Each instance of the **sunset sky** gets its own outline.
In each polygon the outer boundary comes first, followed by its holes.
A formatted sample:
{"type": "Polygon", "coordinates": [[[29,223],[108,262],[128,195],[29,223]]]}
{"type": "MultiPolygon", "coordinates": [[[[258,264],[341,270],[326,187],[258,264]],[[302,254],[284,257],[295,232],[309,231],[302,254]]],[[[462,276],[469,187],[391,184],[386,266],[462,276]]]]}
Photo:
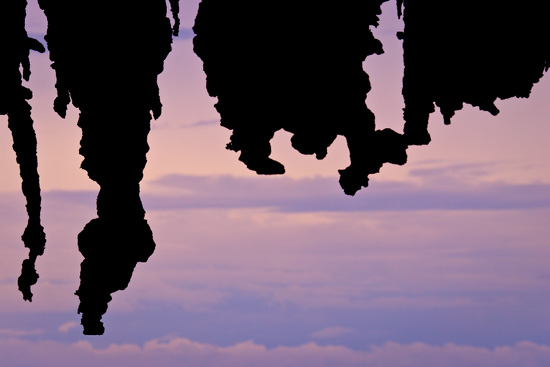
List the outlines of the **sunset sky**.
{"type": "MultiPolygon", "coordinates": [[[[181,0],[182,30],[159,78],[163,115],[153,124],[149,139],[150,149],[141,195],[158,248],[147,263],[138,265],[128,289],[114,294],[104,321],[106,331],[103,336],[82,336],[77,296],[81,258],[75,237],[94,216],[98,186],[79,167],[82,158],[78,153],[81,131],[76,125],[78,112],[73,106],[64,120],[52,111],[55,79],[47,54],[31,54],[31,81],[33,114],[38,140],[39,170],[43,195],[42,216],[47,238],[46,253],[36,261],[40,279],[33,289],[33,303],[24,302],[16,286],[22,261],[28,255],[20,238],[27,222],[19,174],[6,117],[0,116],[3,127],[0,131],[0,230],[3,236],[0,251],[0,358],[6,366],[77,366],[112,366],[259,367],[405,367],[543,367],[550,361],[550,160],[550,77],[544,77],[533,89],[531,98],[496,102],[501,113],[495,117],[468,106],[457,113],[448,127],[437,112],[430,119],[431,145],[409,148],[409,162],[404,167],[386,166],[371,178],[369,187],[349,198],[339,187],[337,170],[349,165],[345,142],[339,137],[322,162],[292,150],[287,132],[278,132],[273,141],[273,157],[287,166],[285,176],[257,176],[238,161],[238,154],[224,149],[231,132],[220,126],[214,99],[207,96],[201,60],[192,52],[192,27],[199,0],[181,0]]],[[[366,105],[375,113],[378,128],[390,127],[402,133],[402,47],[395,35],[402,27],[393,1],[385,2],[380,26],[374,33],[384,44],[385,55],[369,57],[364,65],[373,86],[366,105]]],[[[29,0],[27,28],[30,35],[42,41],[46,30],[45,18],[34,0],[29,0]]]]}

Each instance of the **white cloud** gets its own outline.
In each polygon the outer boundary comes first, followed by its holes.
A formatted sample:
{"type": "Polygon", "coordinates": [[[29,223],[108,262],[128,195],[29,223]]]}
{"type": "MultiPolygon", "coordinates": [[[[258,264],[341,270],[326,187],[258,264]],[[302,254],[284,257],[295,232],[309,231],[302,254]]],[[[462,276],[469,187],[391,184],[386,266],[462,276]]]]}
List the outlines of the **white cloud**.
{"type": "Polygon", "coordinates": [[[63,323],[63,324],[59,326],[58,331],[62,333],[66,333],[71,329],[78,326],[80,324],[74,321],[68,321],[70,322],[63,323]]]}
{"type": "Polygon", "coordinates": [[[162,367],[181,365],[188,367],[224,367],[228,366],[251,367],[302,367],[306,366],[325,367],[362,367],[366,366],[387,367],[467,367],[472,366],[495,367],[546,367],[550,356],[550,346],[537,344],[527,341],[491,349],[479,347],[450,344],[439,346],[417,343],[407,345],[392,343],[372,347],[360,351],[333,345],[322,346],[315,343],[309,343],[294,347],[282,346],[270,348],[248,341],[225,347],[196,342],[183,338],[154,339],[141,345],[131,344],[115,344],[103,349],[94,348],[90,342],[82,341],[72,344],[49,341],[31,342],[14,338],[0,340],[0,353],[3,357],[3,361],[12,367],[61,367],[78,365],[82,367],[89,367],[101,365],[113,365],[117,366],[130,365],[137,367],[153,366],[162,367]]]}

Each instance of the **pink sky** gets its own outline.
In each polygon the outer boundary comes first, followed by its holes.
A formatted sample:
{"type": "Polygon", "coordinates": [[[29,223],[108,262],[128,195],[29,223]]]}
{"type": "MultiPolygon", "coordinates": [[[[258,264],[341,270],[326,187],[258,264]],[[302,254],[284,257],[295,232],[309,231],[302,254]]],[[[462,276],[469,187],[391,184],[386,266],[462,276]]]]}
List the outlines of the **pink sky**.
{"type": "MultiPolygon", "coordinates": [[[[348,165],[344,141],[337,140],[324,162],[292,151],[287,133],[279,132],[274,139],[274,157],[287,166],[285,177],[257,177],[240,163],[236,153],[224,149],[231,132],[219,126],[213,99],[207,96],[201,62],[193,53],[190,38],[176,39],[160,80],[163,114],[154,124],[149,140],[151,147],[141,193],[158,248],[147,264],[139,264],[128,289],[115,294],[104,319],[107,331],[103,337],[83,337],[76,312],[79,265],[82,258],[76,247],[76,235],[95,214],[96,186],[79,167],[82,157],[78,155],[80,130],[76,125],[77,112],[73,107],[64,121],[53,113],[54,82],[47,55],[32,55],[32,102],[39,147],[39,167],[43,192],[43,222],[48,237],[46,252],[38,261],[39,283],[33,287],[34,302],[24,303],[16,285],[21,260],[27,255],[19,238],[25,226],[24,202],[7,122],[0,138],[2,177],[0,181],[0,230],[4,236],[0,254],[0,354],[9,366],[74,366],[80,358],[90,365],[170,366],[306,366],[457,366],[545,366],[550,358],[550,273],[548,269],[550,196],[550,147],[547,142],[550,131],[550,78],[542,78],[529,99],[496,102],[501,113],[497,118],[469,107],[457,113],[450,127],[435,113],[431,120],[432,144],[409,149],[409,163],[404,167],[385,167],[371,181],[371,185],[352,198],[344,195],[338,185],[337,170],[348,165]]],[[[402,130],[401,100],[402,54],[395,33],[400,27],[393,2],[387,2],[377,36],[383,41],[386,54],[369,58],[365,64],[373,85],[366,102],[376,115],[378,126],[402,130]]],[[[182,1],[182,28],[191,28],[198,0],[182,1]]],[[[44,19],[30,0],[29,32],[44,33],[44,19]]]]}

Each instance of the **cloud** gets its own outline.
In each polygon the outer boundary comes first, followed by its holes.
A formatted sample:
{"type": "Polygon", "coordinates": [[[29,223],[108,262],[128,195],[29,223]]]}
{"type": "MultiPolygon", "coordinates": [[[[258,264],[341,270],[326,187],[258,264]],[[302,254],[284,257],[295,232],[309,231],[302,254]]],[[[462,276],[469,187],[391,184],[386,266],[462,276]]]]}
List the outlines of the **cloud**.
{"type": "Polygon", "coordinates": [[[73,328],[78,326],[80,324],[74,321],[68,321],[70,322],[63,323],[63,324],[59,326],[58,331],[62,333],[66,333],[68,332],[73,328]]]}
{"type": "Polygon", "coordinates": [[[319,330],[311,334],[312,338],[317,339],[330,339],[339,337],[345,335],[350,334],[355,332],[355,330],[348,328],[336,326],[334,327],[330,327],[319,330]]]}
{"type": "Polygon", "coordinates": [[[421,343],[406,344],[388,343],[378,346],[372,346],[364,350],[353,350],[345,347],[332,345],[322,346],[312,342],[294,347],[281,346],[269,349],[252,341],[247,341],[224,347],[194,341],[184,338],[173,337],[169,338],[150,340],[142,345],[132,344],[112,344],[102,349],[95,348],[90,342],[82,341],[72,344],[49,341],[31,342],[18,339],[0,339],[0,353],[3,357],[3,361],[12,367],[61,367],[78,365],[82,367],[89,367],[103,365],[131,365],[137,367],[153,366],[164,367],[182,365],[189,367],[219,367],[223,366],[256,367],[301,367],[305,366],[326,367],[362,367],[366,366],[387,367],[461,367],[472,366],[495,367],[546,367],[550,356],[550,347],[526,341],[507,346],[502,346],[492,349],[472,346],[449,344],[438,346],[421,343]]]}
{"type": "MultiPolygon", "coordinates": [[[[524,339],[548,341],[539,321],[548,309],[548,280],[544,279],[550,249],[548,246],[548,210],[531,211],[410,211],[286,212],[261,207],[240,207],[237,205],[214,209],[176,207],[172,210],[152,210],[148,207],[148,217],[158,246],[148,263],[138,265],[130,286],[123,292],[117,292],[109,310],[109,315],[134,313],[153,303],[178,308],[177,317],[191,319],[204,316],[197,328],[208,329],[208,334],[216,334],[220,325],[227,325],[228,320],[240,319],[255,325],[256,329],[232,335],[229,341],[252,339],[271,345],[260,337],[268,330],[277,344],[301,328],[300,343],[307,341],[311,334],[328,326],[352,326],[358,331],[339,340],[360,340],[368,330],[390,334],[374,341],[397,340],[435,342],[437,335],[448,335],[444,341],[471,342],[471,338],[461,336],[466,330],[480,339],[508,343],[524,339]],[[265,319],[285,320],[285,308],[306,316],[319,310],[324,312],[323,322],[311,323],[296,319],[295,324],[275,332],[265,319]],[[411,325],[407,319],[422,320],[406,331],[415,337],[406,340],[398,339],[402,324],[411,325]],[[219,323],[204,321],[209,318],[197,312],[219,315],[219,323]],[[368,315],[382,315],[378,324],[376,317],[368,319],[368,315]],[[389,331],[388,323],[400,324],[389,331]],[[366,321],[358,327],[353,319],[366,321]]],[[[16,216],[7,209],[1,228],[6,245],[0,247],[1,278],[5,280],[0,286],[3,295],[2,311],[15,313],[37,313],[46,311],[75,311],[78,305],[73,291],[77,288],[81,257],[76,247],[76,235],[94,214],[95,192],[45,192],[43,220],[48,233],[47,253],[40,259],[40,280],[36,287],[36,300],[32,304],[22,302],[15,283],[25,250],[19,241],[24,222],[24,201],[16,205],[23,214],[16,216]],[[90,213],[81,213],[83,206],[90,206],[90,213]]],[[[184,187],[160,185],[158,191],[143,190],[146,195],[167,197],[192,196],[194,191],[206,196],[221,185],[219,178],[184,177],[187,183],[184,187]]],[[[252,196],[256,181],[227,176],[227,185],[250,191],[252,196]]],[[[259,185],[259,192],[272,191],[275,198],[290,194],[285,186],[281,191],[272,179],[271,186],[259,185]]],[[[72,318],[66,315],[48,327],[57,337],[66,337],[57,332],[59,325],[72,318]]],[[[290,185],[316,179],[290,180],[290,185]]]]}
{"type": "MultiPolygon", "coordinates": [[[[143,197],[148,209],[225,208],[247,208],[270,207],[284,212],[353,211],[400,211],[435,210],[497,210],[550,208],[550,184],[530,184],[516,185],[499,182],[470,184],[457,182],[454,186],[397,182],[375,182],[368,188],[354,197],[349,197],[343,194],[338,185],[337,178],[323,177],[296,179],[285,177],[250,177],[167,175],[149,184],[150,191],[144,190],[143,197]],[[162,191],[163,195],[155,194],[162,191]]],[[[428,176],[432,177],[434,173],[430,172],[428,176]]]]}
{"type": "Polygon", "coordinates": [[[82,206],[86,207],[95,206],[95,202],[97,197],[97,191],[76,191],[52,190],[50,191],[45,191],[42,195],[44,199],[50,201],[51,204],[59,206],[59,205],[82,206]]]}
{"type": "Polygon", "coordinates": [[[216,125],[220,123],[219,119],[206,120],[202,120],[195,122],[187,124],[175,123],[163,119],[151,125],[153,130],[166,129],[188,129],[204,127],[216,125]]]}
{"type": "Polygon", "coordinates": [[[459,183],[463,183],[464,181],[475,180],[479,181],[480,178],[489,176],[495,172],[498,168],[504,165],[500,162],[487,162],[465,163],[452,163],[433,160],[435,161],[426,161],[416,163],[416,167],[411,169],[409,172],[409,176],[413,178],[418,177],[429,180],[438,181],[443,181],[459,183]]]}
{"type": "Polygon", "coordinates": [[[47,44],[45,40],[44,41],[45,34],[43,33],[34,33],[28,32],[27,34],[29,38],[33,38],[37,40],[45,47],[47,47],[47,44]]]}
{"type": "Polygon", "coordinates": [[[181,125],[179,126],[182,128],[193,128],[207,126],[218,125],[220,122],[218,118],[218,120],[214,119],[215,120],[202,120],[191,124],[181,125]]]}
{"type": "Polygon", "coordinates": [[[0,338],[3,337],[16,337],[27,336],[38,335],[43,334],[43,330],[38,329],[32,330],[24,330],[4,329],[0,329],[0,338]]]}
{"type": "Polygon", "coordinates": [[[180,28],[178,37],[175,38],[175,40],[188,40],[192,39],[195,35],[194,31],[190,28],[180,28]]]}
{"type": "MultiPolygon", "coordinates": [[[[44,35],[46,32],[47,27],[47,23],[46,18],[43,12],[39,7],[37,1],[29,1],[26,11],[27,11],[27,16],[25,24],[26,29],[28,33],[36,33],[44,35]]],[[[39,40],[43,40],[42,38],[39,40]]]]}
{"type": "MultiPolygon", "coordinates": [[[[527,299],[523,293],[536,294],[547,286],[544,279],[548,249],[543,240],[547,238],[546,211],[425,211],[412,214],[408,211],[345,211],[316,211],[311,207],[294,208],[291,201],[293,187],[305,195],[317,195],[319,201],[332,198],[312,193],[304,183],[320,183],[321,188],[330,181],[324,178],[296,180],[282,178],[263,182],[257,178],[172,176],[156,190],[144,190],[148,219],[153,229],[158,247],[149,262],[136,270],[131,286],[114,306],[133,310],[139,302],[155,300],[177,304],[187,310],[213,310],[238,293],[252,294],[261,299],[305,308],[342,309],[451,309],[483,304],[494,305],[502,302],[499,295],[503,292],[512,300],[527,299]],[[251,203],[246,202],[246,193],[251,195],[251,203]]],[[[47,253],[40,259],[41,279],[36,287],[36,300],[32,307],[41,311],[60,308],[73,310],[81,257],[76,248],[76,235],[94,214],[95,192],[48,191],[44,195],[45,225],[48,235],[47,253]],[[82,215],[79,207],[90,206],[90,213],[82,215]],[[56,303],[52,293],[64,301],[56,303]]],[[[4,309],[23,310],[15,285],[24,251],[20,238],[25,216],[20,214],[18,223],[13,222],[14,215],[9,210],[2,215],[7,219],[1,228],[10,246],[1,247],[3,269],[0,275],[5,281],[0,287],[5,297],[4,309]]],[[[335,192],[345,200],[356,200],[335,192]]],[[[20,203],[19,211],[24,213],[24,203],[20,203]]]]}

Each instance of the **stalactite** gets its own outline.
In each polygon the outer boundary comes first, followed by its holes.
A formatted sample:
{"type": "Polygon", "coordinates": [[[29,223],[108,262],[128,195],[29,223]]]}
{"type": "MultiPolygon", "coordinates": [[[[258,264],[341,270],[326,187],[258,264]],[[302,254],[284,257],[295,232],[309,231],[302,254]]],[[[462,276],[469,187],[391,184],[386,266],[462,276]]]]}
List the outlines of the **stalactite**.
{"type": "Polygon", "coordinates": [[[328,148],[339,134],[345,137],[350,151],[351,165],[340,171],[340,183],[346,193],[351,195],[368,184],[368,175],[379,171],[384,162],[402,164],[406,162],[406,145],[401,135],[389,130],[375,131],[374,114],[366,107],[365,98],[371,87],[368,76],[362,68],[362,62],[370,55],[383,53],[382,45],[373,35],[370,28],[378,25],[381,4],[387,0],[352,2],[321,3],[316,1],[277,2],[202,0],[194,27],[194,50],[202,60],[207,77],[207,89],[210,95],[219,98],[216,107],[221,116],[221,125],[234,131],[226,148],[241,153],[239,158],[250,169],[260,174],[283,174],[285,170],[282,164],[270,158],[271,150],[270,142],[276,131],[283,129],[292,133],[292,146],[302,154],[315,154],[318,159],[324,159],[328,148]]]}
{"type": "Polygon", "coordinates": [[[405,164],[407,146],[427,144],[431,139],[427,129],[429,116],[438,105],[447,125],[456,111],[467,103],[496,115],[498,111],[494,100],[515,97],[528,97],[532,87],[542,76],[549,64],[548,29],[545,18],[548,13],[548,2],[531,0],[518,4],[474,1],[397,0],[398,17],[404,4],[405,31],[397,33],[404,43],[404,64],[403,93],[405,101],[403,136],[391,130],[375,131],[374,116],[364,103],[370,87],[368,77],[362,69],[361,62],[370,55],[382,53],[382,44],[371,35],[370,27],[377,26],[382,0],[324,4],[311,1],[294,2],[290,8],[286,3],[260,3],[249,0],[232,1],[202,0],[196,20],[194,48],[203,61],[209,95],[218,98],[217,108],[223,126],[234,131],[227,149],[240,152],[240,160],[259,174],[284,174],[284,165],[269,158],[271,151],[270,141],[279,128],[293,133],[292,146],[303,154],[314,154],[321,160],[338,134],[346,138],[350,152],[351,165],[340,172],[340,183],[345,192],[351,195],[368,184],[368,175],[378,172],[383,163],[405,164]]]}
{"type": "MultiPolygon", "coordinates": [[[[546,18],[550,8],[548,1],[528,0],[520,3],[468,0],[462,1],[416,0],[404,0],[404,16],[405,30],[400,36],[403,40],[405,71],[403,81],[405,136],[409,144],[427,144],[430,140],[427,128],[430,113],[435,111],[434,103],[440,110],[446,124],[450,124],[452,116],[467,103],[495,115],[499,113],[494,101],[514,97],[528,98],[534,84],[538,82],[550,64],[549,30],[546,18]]],[[[398,7],[400,13],[403,0],[398,0],[398,7]]]]}
{"type": "MultiPolygon", "coordinates": [[[[341,188],[349,195],[368,185],[368,175],[378,172],[384,163],[405,164],[407,146],[429,143],[428,119],[438,106],[447,124],[465,102],[497,115],[496,99],[527,96],[550,65],[549,28],[546,23],[550,2],[527,0],[522,2],[414,0],[397,0],[398,17],[404,17],[405,29],[396,36],[403,40],[404,60],[403,94],[405,103],[403,135],[389,129],[375,130],[375,117],[364,102],[372,86],[361,65],[368,56],[383,53],[382,45],[373,35],[384,0],[323,3],[318,1],[268,2],[245,0],[202,0],[195,23],[194,50],[203,61],[209,95],[219,98],[216,105],[223,126],[233,131],[227,148],[240,153],[239,159],[258,174],[283,174],[284,166],[271,158],[270,139],[281,129],[292,133],[291,145],[301,153],[323,158],[338,135],[345,137],[350,153],[351,166],[339,171],[341,188]]],[[[169,0],[174,24],[170,25],[166,0],[131,1],[123,0],[108,2],[61,0],[38,0],[48,19],[47,42],[56,75],[54,110],[64,118],[70,103],[80,110],[82,168],[101,186],[97,200],[97,217],[89,222],[78,236],[78,247],[83,256],[78,294],[84,334],[101,334],[105,331],[101,320],[113,293],[126,288],[138,262],[146,262],[156,248],[139,194],[148,148],[147,140],[151,119],[160,117],[161,107],[157,79],[180,27],[178,0],[169,0]]],[[[18,282],[25,300],[32,300],[31,287],[39,277],[34,267],[37,256],[44,252],[45,235],[39,219],[41,202],[36,153],[37,145],[28,101],[33,95],[22,83],[30,77],[29,50],[44,52],[43,46],[25,33],[25,0],[0,1],[0,114],[7,115],[19,164],[29,220],[22,239],[30,251],[18,282]]]]}
{"type": "Polygon", "coordinates": [[[32,97],[32,92],[22,84],[23,80],[28,81],[30,77],[30,68],[29,53],[31,49],[42,53],[46,49],[36,40],[28,37],[25,27],[26,8],[27,4],[26,0],[17,0],[0,2],[0,51],[2,55],[0,59],[0,114],[8,116],[8,126],[11,131],[13,139],[13,145],[22,180],[22,191],[26,199],[26,209],[28,216],[28,223],[22,236],[25,247],[29,248],[29,258],[23,261],[21,275],[18,280],[18,286],[25,300],[32,301],[31,286],[37,282],[39,276],[35,268],[36,258],[44,253],[46,238],[40,219],[41,201],[37,155],[37,143],[31,115],[31,107],[27,101],[32,97]]]}
{"type": "MultiPolygon", "coordinates": [[[[148,150],[147,137],[150,130],[151,113],[155,119],[161,115],[161,105],[156,77],[163,71],[163,62],[171,49],[172,33],[165,0],[153,0],[137,4],[130,0],[105,3],[86,1],[39,0],[39,4],[48,18],[48,31],[46,37],[57,78],[56,86],[58,94],[53,107],[63,117],[70,101],[80,110],[78,125],[82,130],[80,154],[84,157],[81,167],[87,171],[89,177],[100,185],[97,203],[97,218],[88,223],[78,237],[78,247],[84,258],[81,267],[81,283],[76,293],[80,299],[79,309],[85,334],[101,334],[105,331],[101,320],[113,292],[127,288],[137,262],[145,262],[154,251],[155,245],[139,195],[139,183],[142,179],[148,150]]],[[[172,1],[172,10],[177,11],[177,2],[172,1]]],[[[174,32],[180,25],[174,24],[174,32]]]]}

